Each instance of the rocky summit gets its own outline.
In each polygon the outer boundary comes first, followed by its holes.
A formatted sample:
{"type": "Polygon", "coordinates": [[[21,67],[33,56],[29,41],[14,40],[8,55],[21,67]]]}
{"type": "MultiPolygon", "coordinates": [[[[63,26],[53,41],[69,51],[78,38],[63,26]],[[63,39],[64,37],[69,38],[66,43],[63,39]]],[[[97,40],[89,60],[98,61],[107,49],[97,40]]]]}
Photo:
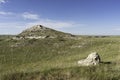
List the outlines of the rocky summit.
{"type": "Polygon", "coordinates": [[[23,31],[23,32],[30,31],[28,32],[33,32],[43,30],[49,29],[47,28],[42,25],[36,25],[34,26],[23,31]]]}

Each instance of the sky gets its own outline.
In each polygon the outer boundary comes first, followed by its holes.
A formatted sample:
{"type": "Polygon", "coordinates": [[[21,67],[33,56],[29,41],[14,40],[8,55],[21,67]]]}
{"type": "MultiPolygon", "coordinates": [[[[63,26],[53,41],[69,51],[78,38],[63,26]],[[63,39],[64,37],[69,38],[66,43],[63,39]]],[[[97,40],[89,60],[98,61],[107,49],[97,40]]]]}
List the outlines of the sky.
{"type": "Polygon", "coordinates": [[[25,29],[26,29],[33,26],[34,25],[40,25],[40,24],[53,29],[74,34],[85,35],[120,35],[120,0],[0,0],[0,34],[18,34],[25,29]]]}

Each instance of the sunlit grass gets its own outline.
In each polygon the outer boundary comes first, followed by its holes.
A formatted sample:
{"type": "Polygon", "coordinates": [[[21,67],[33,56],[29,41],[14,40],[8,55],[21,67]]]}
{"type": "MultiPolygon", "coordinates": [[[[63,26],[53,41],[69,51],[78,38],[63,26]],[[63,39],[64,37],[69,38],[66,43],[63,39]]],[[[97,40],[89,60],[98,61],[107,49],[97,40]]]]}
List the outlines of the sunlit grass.
{"type": "Polygon", "coordinates": [[[2,78],[4,76],[2,75],[7,76],[3,79],[6,80],[50,80],[47,78],[52,77],[53,80],[65,80],[67,79],[62,76],[66,76],[70,79],[67,80],[119,80],[120,76],[120,72],[119,66],[120,66],[119,62],[120,58],[120,39],[119,37],[115,37],[95,38],[89,38],[83,37],[85,38],[77,39],[62,39],[56,38],[52,39],[30,40],[24,40],[20,41],[8,40],[2,38],[0,41],[0,78],[2,78]],[[96,51],[100,54],[102,61],[107,62],[111,62],[111,64],[101,64],[98,66],[94,67],[79,67],[77,63],[78,60],[86,58],[89,53],[96,51]],[[11,47],[11,45],[17,44],[15,43],[19,43],[21,44],[17,47],[11,47]],[[77,46],[83,46],[81,47],[75,47],[77,46]],[[33,77],[32,79],[30,78],[33,77]]]}

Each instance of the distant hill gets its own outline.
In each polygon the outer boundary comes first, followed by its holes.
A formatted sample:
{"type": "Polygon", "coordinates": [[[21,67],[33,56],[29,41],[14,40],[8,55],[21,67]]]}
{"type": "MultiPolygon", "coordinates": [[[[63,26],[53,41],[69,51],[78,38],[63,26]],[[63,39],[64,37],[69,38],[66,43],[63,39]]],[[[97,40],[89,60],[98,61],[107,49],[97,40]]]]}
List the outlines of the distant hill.
{"type": "Polygon", "coordinates": [[[70,37],[74,37],[74,35],[68,33],[60,32],[62,31],[57,31],[53,29],[48,28],[42,25],[34,25],[36,26],[32,26],[32,27],[27,29],[23,31],[19,34],[17,35],[18,37],[29,38],[53,38],[62,37],[66,38],[70,37]]]}

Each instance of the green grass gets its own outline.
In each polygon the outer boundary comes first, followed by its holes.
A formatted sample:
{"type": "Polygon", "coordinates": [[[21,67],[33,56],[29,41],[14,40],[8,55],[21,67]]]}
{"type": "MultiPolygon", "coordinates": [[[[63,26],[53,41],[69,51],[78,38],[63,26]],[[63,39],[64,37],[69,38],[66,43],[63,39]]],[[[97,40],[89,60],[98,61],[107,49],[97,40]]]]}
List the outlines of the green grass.
{"type": "Polygon", "coordinates": [[[111,37],[97,38],[93,37],[91,38],[87,37],[83,37],[80,39],[59,38],[50,39],[48,38],[37,40],[34,39],[30,40],[22,40],[18,41],[14,40],[5,40],[9,38],[4,37],[4,39],[2,36],[2,40],[0,37],[0,80],[119,80],[120,78],[120,66],[119,62],[120,58],[120,37],[111,37]],[[101,64],[97,66],[84,67],[80,67],[77,63],[78,60],[86,58],[88,54],[89,54],[94,51],[97,51],[100,55],[103,62],[111,62],[111,64],[101,64]],[[11,45],[14,45],[19,43],[20,44],[16,47],[11,47],[11,45]],[[81,47],[76,47],[78,46],[83,46],[81,47]]]}

